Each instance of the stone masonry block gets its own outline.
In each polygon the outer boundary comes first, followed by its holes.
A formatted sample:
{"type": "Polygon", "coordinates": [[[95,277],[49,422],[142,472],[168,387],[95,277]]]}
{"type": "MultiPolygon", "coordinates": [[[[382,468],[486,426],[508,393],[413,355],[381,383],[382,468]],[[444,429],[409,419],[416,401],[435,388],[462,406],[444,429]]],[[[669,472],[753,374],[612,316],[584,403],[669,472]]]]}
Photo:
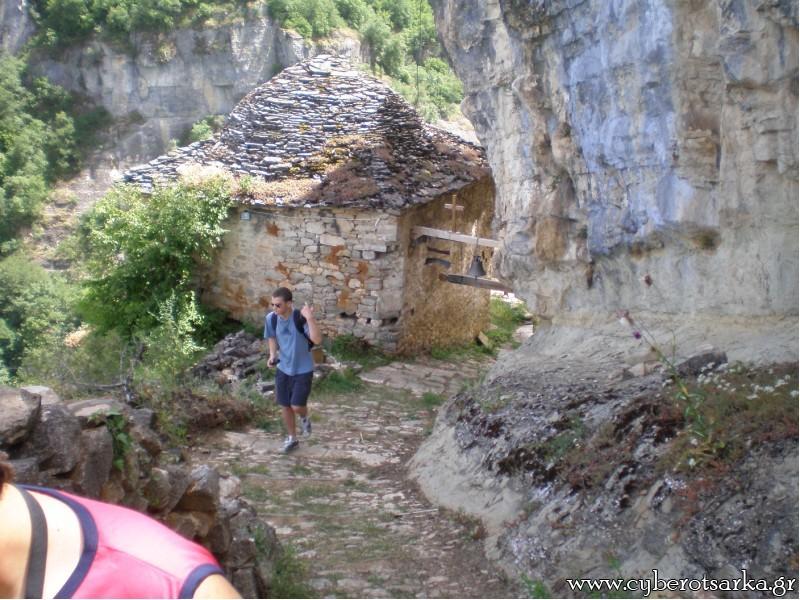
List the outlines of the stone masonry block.
{"type": "Polygon", "coordinates": [[[335,246],[346,246],[346,240],[342,237],[337,236],[329,234],[322,234],[319,239],[320,245],[335,246]]]}

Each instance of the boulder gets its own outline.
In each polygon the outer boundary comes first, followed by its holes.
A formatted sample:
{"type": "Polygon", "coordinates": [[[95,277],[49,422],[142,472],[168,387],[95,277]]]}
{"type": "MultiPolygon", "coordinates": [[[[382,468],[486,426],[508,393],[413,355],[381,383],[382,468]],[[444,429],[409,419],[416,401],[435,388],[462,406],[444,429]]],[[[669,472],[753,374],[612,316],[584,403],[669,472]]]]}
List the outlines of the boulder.
{"type": "Polygon", "coordinates": [[[77,417],[83,427],[87,427],[104,425],[107,420],[107,415],[112,414],[121,414],[125,407],[120,403],[112,398],[96,398],[75,402],[68,405],[69,410],[77,417]]]}
{"type": "Polygon", "coordinates": [[[20,389],[24,390],[34,395],[38,395],[41,399],[41,404],[44,405],[61,403],[61,400],[57,394],[49,387],[36,385],[32,385],[28,386],[22,386],[20,389]]]}
{"type": "Polygon", "coordinates": [[[157,457],[162,451],[161,440],[155,431],[135,418],[133,418],[132,423],[129,429],[129,433],[133,441],[142,447],[153,458],[157,457]]]}
{"type": "Polygon", "coordinates": [[[86,429],[80,433],[80,459],[71,477],[76,492],[92,498],[100,498],[103,487],[109,479],[111,473],[114,449],[111,435],[106,428],[86,429]]]}
{"type": "Polygon", "coordinates": [[[29,436],[39,416],[41,407],[41,397],[27,391],[4,387],[0,387],[0,448],[7,448],[24,440],[29,436]]]}
{"type": "Polygon", "coordinates": [[[262,597],[258,594],[256,577],[252,569],[241,569],[233,572],[231,578],[233,586],[235,587],[244,598],[255,598],[262,597]]]}
{"type": "Polygon", "coordinates": [[[218,509],[220,492],[219,473],[209,465],[201,465],[194,468],[189,477],[190,483],[185,493],[176,506],[179,510],[196,511],[215,513],[218,509]]]}
{"type": "Polygon", "coordinates": [[[208,513],[197,511],[178,511],[169,513],[166,519],[167,525],[180,534],[189,539],[195,540],[205,538],[209,533],[214,524],[214,516],[208,513]]]}
{"type": "Polygon", "coordinates": [[[689,376],[698,375],[704,370],[711,370],[722,364],[727,363],[727,356],[725,352],[721,351],[710,351],[697,354],[677,365],[676,370],[680,376],[684,377],[689,376]]]}
{"type": "Polygon", "coordinates": [[[42,406],[40,418],[22,449],[22,455],[34,455],[38,458],[41,469],[50,471],[54,475],[68,473],[74,469],[80,457],[81,443],[81,428],[79,420],[67,408],[64,404],[50,404],[42,406]]]}
{"type": "Polygon", "coordinates": [[[144,488],[144,495],[148,502],[148,510],[156,512],[162,511],[169,505],[171,489],[169,471],[159,468],[153,468],[150,473],[150,478],[144,488]]]}
{"type": "Polygon", "coordinates": [[[15,475],[14,479],[16,482],[34,485],[38,485],[40,482],[40,476],[38,466],[38,460],[34,457],[27,458],[22,458],[8,461],[14,470],[15,475]]]}

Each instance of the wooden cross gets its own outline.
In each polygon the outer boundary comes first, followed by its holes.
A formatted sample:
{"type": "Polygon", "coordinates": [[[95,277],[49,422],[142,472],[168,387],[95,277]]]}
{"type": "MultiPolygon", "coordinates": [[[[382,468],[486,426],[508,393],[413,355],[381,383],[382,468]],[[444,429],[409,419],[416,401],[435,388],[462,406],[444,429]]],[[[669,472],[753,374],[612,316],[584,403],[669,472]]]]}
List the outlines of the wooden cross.
{"type": "Polygon", "coordinates": [[[448,203],[444,204],[445,209],[450,209],[452,214],[451,232],[456,232],[457,212],[464,212],[464,205],[457,205],[456,202],[457,197],[454,193],[452,196],[452,203],[448,203]]]}

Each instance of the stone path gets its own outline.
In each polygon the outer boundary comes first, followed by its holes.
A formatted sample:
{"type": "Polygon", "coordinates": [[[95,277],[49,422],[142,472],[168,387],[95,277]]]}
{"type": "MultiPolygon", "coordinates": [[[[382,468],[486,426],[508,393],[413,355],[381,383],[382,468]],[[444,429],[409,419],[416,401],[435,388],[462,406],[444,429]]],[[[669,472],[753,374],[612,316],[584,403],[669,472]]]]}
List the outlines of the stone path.
{"type": "Polygon", "coordinates": [[[282,434],[276,424],[271,431],[252,429],[242,432],[217,432],[192,451],[196,458],[242,478],[242,493],[276,529],[281,542],[293,546],[309,570],[308,581],[315,595],[322,597],[424,597],[479,598],[518,597],[521,592],[513,582],[509,582],[484,558],[481,526],[468,518],[432,507],[406,477],[406,464],[432,426],[436,410],[431,396],[422,396],[421,378],[427,378],[435,394],[463,383],[467,372],[460,366],[447,368],[431,364],[427,370],[412,369],[419,377],[408,375],[409,370],[395,363],[380,371],[385,383],[400,384],[418,393],[371,384],[352,394],[314,394],[310,403],[314,432],[293,454],[279,455],[282,434]],[[460,377],[451,374],[458,367],[460,377]]]}
{"type": "Polygon", "coordinates": [[[427,392],[438,394],[448,397],[457,393],[472,381],[476,380],[487,367],[487,361],[474,358],[467,358],[460,360],[458,364],[442,360],[428,358],[423,362],[394,362],[388,365],[376,368],[358,375],[363,381],[396,389],[406,390],[417,396],[421,396],[427,392]]]}

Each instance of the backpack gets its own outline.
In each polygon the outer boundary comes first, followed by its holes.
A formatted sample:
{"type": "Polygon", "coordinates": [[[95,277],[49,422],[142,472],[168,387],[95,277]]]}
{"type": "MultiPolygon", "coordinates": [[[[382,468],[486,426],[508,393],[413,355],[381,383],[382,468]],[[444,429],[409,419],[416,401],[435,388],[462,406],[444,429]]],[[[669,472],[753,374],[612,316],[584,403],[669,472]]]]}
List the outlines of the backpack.
{"type": "MultiPolygon", "coordinates": [[[[292,318],[296,329],[308,341],[308,348],[311,349],[314,345],[314,344],[305,332],[304,327],[307,321],[298,309],[293,309],[292,314],[292,318]]],[[[271,329],[277,333],[277,322],[278,316],[275,312],[271,312],[269,316],[271,329]]]]}

